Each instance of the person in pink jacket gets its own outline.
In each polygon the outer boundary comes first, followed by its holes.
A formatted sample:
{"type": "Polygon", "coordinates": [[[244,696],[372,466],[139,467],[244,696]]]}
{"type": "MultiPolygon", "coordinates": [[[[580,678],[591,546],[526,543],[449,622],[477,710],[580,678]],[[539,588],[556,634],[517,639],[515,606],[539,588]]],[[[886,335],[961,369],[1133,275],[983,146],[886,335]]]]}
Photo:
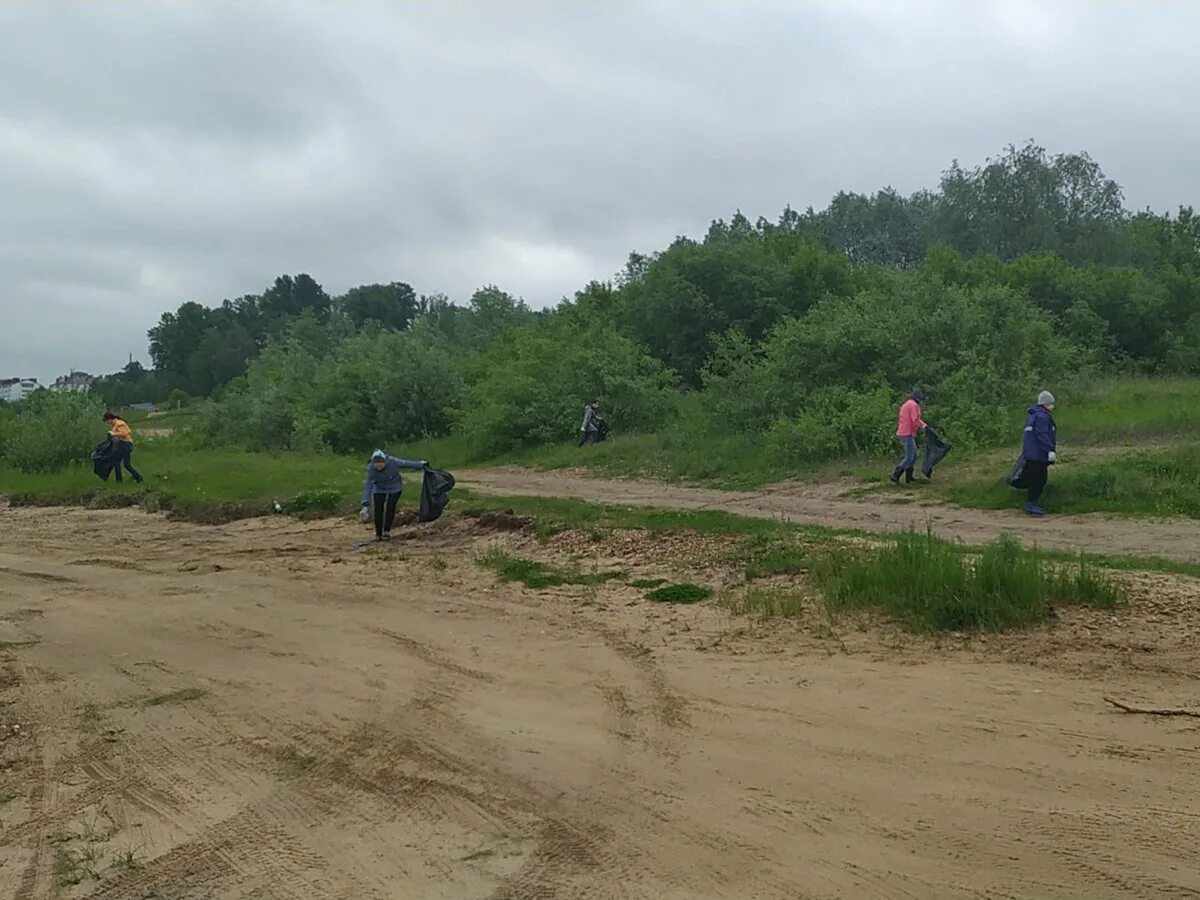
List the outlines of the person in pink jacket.
{"type": "Polygon", "coordinates": [[[927,398],[921,390],[914,390],[900,408],[896,435],[903,447],[903,457],[889,478],[893,484],[899,484],[902,474],[908,484],[914,480],[914,470],[917,459],[916,435],[926,428],[926,423],[922,420],[920,404],[927,398]]]}

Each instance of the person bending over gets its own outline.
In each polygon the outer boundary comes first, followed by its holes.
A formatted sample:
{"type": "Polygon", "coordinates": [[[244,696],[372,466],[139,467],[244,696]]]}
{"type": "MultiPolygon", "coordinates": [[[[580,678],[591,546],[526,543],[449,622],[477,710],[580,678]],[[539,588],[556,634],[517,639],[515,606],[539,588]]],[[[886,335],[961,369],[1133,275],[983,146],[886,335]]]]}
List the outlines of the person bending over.
{"type": "Polygon", "coordinates": [[[422,470],[428,466],[428,461],[415,461],[396,458],[378,449],[373,452],[367,467],[361,503],[364,519],[373,498],[376,541],[389,540],[395,517],[397,504],[404,488],[400,469],[422,470]]]}

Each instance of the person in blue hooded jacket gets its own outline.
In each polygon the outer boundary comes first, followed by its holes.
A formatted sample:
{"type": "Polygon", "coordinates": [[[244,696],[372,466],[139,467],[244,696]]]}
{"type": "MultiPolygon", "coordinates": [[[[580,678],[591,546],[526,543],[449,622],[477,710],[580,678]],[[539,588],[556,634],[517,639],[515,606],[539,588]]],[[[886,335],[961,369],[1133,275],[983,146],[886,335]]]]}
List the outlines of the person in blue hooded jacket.
{"type": "Polygon", "coordinates": [[[1023,472],[1027,487],[1027,497],[1026,514],[1041,518],[1046,513],[1038,504],[1048,479],[1048,468],[1056,463],[1056,425],[1052,414],[1056,404],[1055,396],[1048,391],[1042,391],[1037,398],[1037,404],[1029,409],[1024,431],[1023,455],[1024,463],[1023,472]]]}
{"type": "Polygon", "coordinates": [[[368,518],[368,509],[374,499],[374,522],[377,541],[389,540],[395,517],[397,504],[403,489],[403,481],[400,469],[423,470],[429,465],[427,461],[413,461],[393,457],[377,449],[373,453],[367,467],[361,503],[362,517],[365,522],[368,518]]]}

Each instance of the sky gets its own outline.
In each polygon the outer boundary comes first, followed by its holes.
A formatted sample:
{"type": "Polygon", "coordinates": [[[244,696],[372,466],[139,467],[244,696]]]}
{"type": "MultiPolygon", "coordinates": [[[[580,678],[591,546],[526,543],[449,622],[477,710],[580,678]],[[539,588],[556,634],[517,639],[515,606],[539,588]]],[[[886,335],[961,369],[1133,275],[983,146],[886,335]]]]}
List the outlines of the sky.
{"type": "Polygon", "coordinates": [[[542,307],[620,269],[630,251],[653,252],[680,234],[702,236],[711,219],[734,213],[775,218],[785,205],[822,208],[837,191],[931,188],[953,158],[969,166],[1032,138],[1052,152],[1086,151],[1124,188],[1127,207],[1163,211],[1200,203],[1200,121],[1193,108],[1200,85],[1200,4],[1156,0],[1067,2],[664,0],[412,2],[62,2],[0,3],[0,376],[36,376],[46,381],[75,367],[100,374],[121,368],[131,354],[148,364],[145,334],[163,312],[191,299],[210,305],[267,287],[278,274],[308,272],[335,295],[357,284],[398,280],[461,300],[489,282],[542,307]]]}

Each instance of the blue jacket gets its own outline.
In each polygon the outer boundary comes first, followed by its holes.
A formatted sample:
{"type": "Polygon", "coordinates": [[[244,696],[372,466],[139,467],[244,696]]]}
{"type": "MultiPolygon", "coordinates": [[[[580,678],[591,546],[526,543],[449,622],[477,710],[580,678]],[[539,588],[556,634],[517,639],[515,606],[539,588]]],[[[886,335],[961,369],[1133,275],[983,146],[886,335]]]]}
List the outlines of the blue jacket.
{"type": "Polygon", "coordinates": [[[1050,412],[1040,405],[1029,409],[1024,431],[1023,458],[1030,461],[1049,462],[1049,452],[1056,452],[1056,425],[1050,412]]]}
{"type": "Polygon", "coordinates": [[[362,505],[369,503],[373,494],[397,494],[403,491],[403,481],[400,473],[400,469],[423,470],[426,465],[426,461],[414,461],[396,458],[389,455],[385,457],[385,466],[380,470],[375,469],[373,462],[368,462],[362,498],[362,505]]]}

